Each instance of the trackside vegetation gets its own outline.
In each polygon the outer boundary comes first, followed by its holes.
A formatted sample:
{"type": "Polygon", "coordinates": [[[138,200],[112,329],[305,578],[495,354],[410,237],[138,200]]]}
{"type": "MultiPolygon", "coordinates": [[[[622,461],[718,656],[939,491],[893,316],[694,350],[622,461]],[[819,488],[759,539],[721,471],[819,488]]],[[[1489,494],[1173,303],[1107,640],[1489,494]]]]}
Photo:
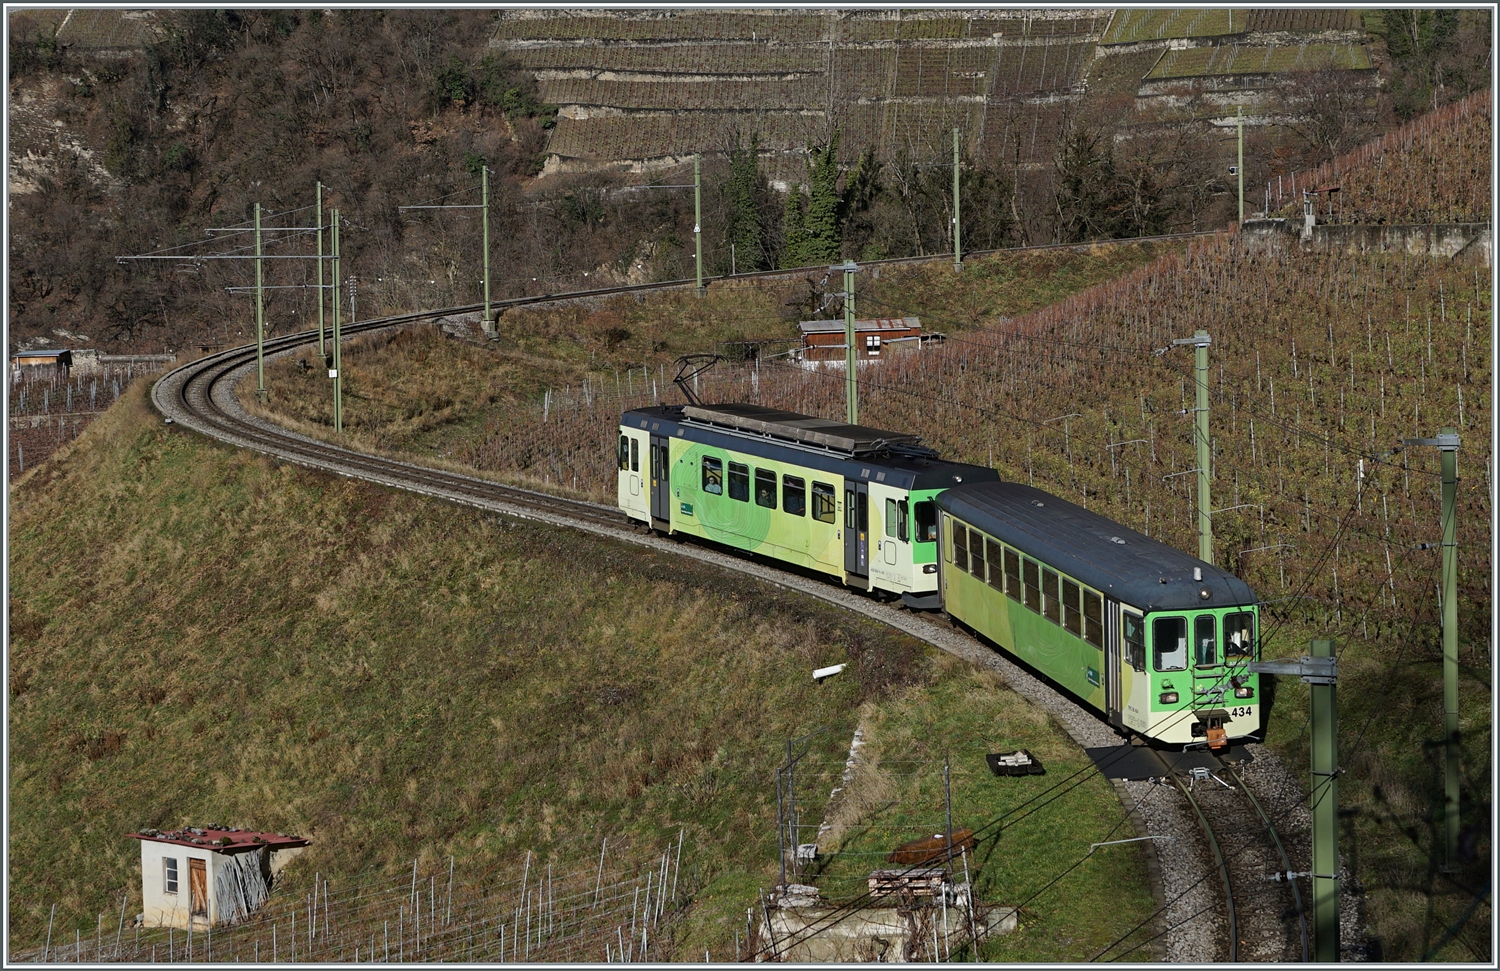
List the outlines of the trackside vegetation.
{"type": "MultiPolygon", "coordinates": [[[[747,905],[776,879],[776,775],[787,739],[815,732],[796,790],[809,841],[826,812],[859,724],[872,754],[871,778],[884,800],[835,806],[843,828],[835,847],[876,854],[942,823],[942,758],[952,758],[956,823],[973,826],[1011,813],[1050,781],[993,779],[982,754],[1025,746],[1067,776],[1083,759],[1050,720],[987,675],[835,609],[671,557],[309,472],[162,426],[139,383],[78,438],[11,487],[9,928],[13,948],[40,948],[54,907],[53,944],[87,937],[140,907],[139,849],[126,833],[216,820],[312,837],[272,898],[265,919],[289,919],[320,878],[332,887],[454,866],[463,881],[515,879],[527,857],[562,874],[593,871],[602,843],[647,854],[683,835],[679,917],[654,944],[668,956],[731,959],[747,905]],[[842,661],[846,675],[814,685],[812,668],[842,661]],[[882,780],[899,759],[921,763],[882,780]]],[[[1077,960],[1150,915],[1151,901],[1137,854],[1090,862],[1029,903],[1020,932],[990,946],[1010,960],[1077,960]]],[[[1106,833],[1129,827],[1112,789],[1094,774],[1055,803],[1015,820],[971,862],[985,900],[1025,899],[1106,833]]],[[[879,857],[850,855],[840,865],[875,868],[879,857]]],[[[375,927],[347,928],[357,942],[375,927]]]]}

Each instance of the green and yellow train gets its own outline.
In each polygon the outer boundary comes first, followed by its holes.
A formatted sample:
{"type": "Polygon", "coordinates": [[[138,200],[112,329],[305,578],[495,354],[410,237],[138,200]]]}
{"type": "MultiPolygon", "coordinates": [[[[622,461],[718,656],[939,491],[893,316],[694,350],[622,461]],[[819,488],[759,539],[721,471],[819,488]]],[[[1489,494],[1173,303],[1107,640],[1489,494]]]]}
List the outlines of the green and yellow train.
{"type": "Polygon", "coordinates": [[[1246,668],[1257,656],[1257,599],[1248,586],[1228,572],[1033,487],[1001,482],[993,469],[945,461],[913,436],[744,404],[655,406],[624,413],[618,443],[618,503],[626,515],[664,533],[689,535],[774,559],[883,596],[899,596],[914,609],[939,609],[1098,711],[1119,732],[1169,744],[1223,746],[1260,729],[1259,679],[1246,668]]]}

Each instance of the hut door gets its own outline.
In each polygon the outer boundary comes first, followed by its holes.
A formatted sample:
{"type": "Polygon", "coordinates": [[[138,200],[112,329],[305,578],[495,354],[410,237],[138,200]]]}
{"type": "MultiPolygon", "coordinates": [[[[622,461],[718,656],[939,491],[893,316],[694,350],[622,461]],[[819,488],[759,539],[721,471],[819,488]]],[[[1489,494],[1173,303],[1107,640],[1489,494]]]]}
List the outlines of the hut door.
{"type": "Polygon", "coordinates": [[[195,858],[189,858],[189,881],[191,914],[195,917],[208,918],[208,905],[206,871],[206,861],[195,858]]]}

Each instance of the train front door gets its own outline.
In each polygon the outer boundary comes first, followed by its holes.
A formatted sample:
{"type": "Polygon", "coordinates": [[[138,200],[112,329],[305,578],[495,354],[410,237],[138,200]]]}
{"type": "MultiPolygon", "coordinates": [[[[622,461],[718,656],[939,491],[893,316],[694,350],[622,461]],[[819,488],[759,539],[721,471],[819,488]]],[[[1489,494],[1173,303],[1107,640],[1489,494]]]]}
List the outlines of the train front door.
{"type": "Polygon", "coordinates": [[[669,438],[652,434],[650,438],[650,513],[655,527],[667,530],[670,519],[671,502],[669,438]]]}
{"type": "Polygon", "coordinates": [[[854,585],[867,587],[869,570],[869,505],[868,482],[847,482],[845,488],[844,538],[846,572],[854,585]]]}

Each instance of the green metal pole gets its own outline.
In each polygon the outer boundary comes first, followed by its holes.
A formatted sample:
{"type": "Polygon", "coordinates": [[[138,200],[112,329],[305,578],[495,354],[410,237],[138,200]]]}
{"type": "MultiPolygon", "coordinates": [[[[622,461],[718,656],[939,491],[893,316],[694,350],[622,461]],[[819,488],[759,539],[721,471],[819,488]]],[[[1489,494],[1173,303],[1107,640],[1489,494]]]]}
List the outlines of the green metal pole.
{"type": "Polygon", "coordinates": [[[261,220],[261,204],[256,202],[254,212],[255,227],[256,275],[256,305],[257,365],[257,398],[263,405],[267,400],[268,396],[265,384],[263,341],[264,336],[263,315],[263,275],[261,220]]]}
{"type": "Polygon", "coordinates": [[[1238,185],[1239,207],[1238,211],[1240,225],[1244,224],[1244,174],[1243,149],[1243,109],[1241,105],[1237,110],[1238,148],[1238,160],[1237,165],[1238,185]]]}
{"type": "Polygon", "coordinates": [[[701,158],[699,153],[694,154],[694,191],[695,223],[694,228],[695,244],[696,294],[701,297],[705,292],[703,280],[703,266],[701,222],[701,158]]]}
{"type": "Polygon", "coordinates": [[[960,229],[961,224],[960,211],[960,130],[956,126],[953,130],[953,229],[954,251],[954,270],[959,271],[963,268],[960,229]]]}
{"type": "Polygon", "coordinates": [[[1443,629],[1445,742],[1445,807],[1444,811],[1446,863],[1449,870],[1457,866],[1460,813],[1460,762],[1458,694],[1457,567],[1456,520],[1456,472],[1457,428],[1445,427],[1439,431],[1443,439],[1452,436],[1453,446],[1440,445],[1442,481],[1441,489],[1442,543],[1442,625],[1443,629]]]}
{"type": "Polygon", "coordinates": [[[852,262],[844,265],[844,299],[846,334],[846,384],[847,422],[852,425],[858,424],[857,381],[857,356],[855,340],[855,315],[853,282],[856,266],[852,262]]]}
{"type": "Polygon", "coordinates": [[[341,313],[339,280],[341,272],[340,250],[339,211],[336,207],[332,212],[332,292],[333,296],[332,313],[332,363],[331,374],[334,384],[334,396],[333,407],[335,432],[342,433],[342,412],[341,389],[342,376],[341,361],[341,330],[340,319],[341,313]]]}
{"type": "Polygon", "coordinates": [[[492,330],[492,323],[490,319],[491,309],[489,242],[489,210],[488,169],[486,164],[482,169],[482,203],[484,315],[482,326],[487,335],[492,338],[496,335],[492,330]]]}
{"type": "Polygon", "coordinates": [[[319,180],[316,185],[317,247],[317,279],[318,325],[320,357],[326,357],[327,352],[325,338],[323,274],[323,222],[322,185],[319,180]]]}
{"type": "MultiPolygon", "coordinates": [[[[1336,963],[1339,959],[1339,925],[1337,825],[1337,717],[1335,685],[1314,683],[1310,685],[1311,703],[1311,779],[1310,794],[1312,810],[1312,881],[1315,927],[1315,961],[1336,963]]],[[[1333,641],[1313,639],[1310,643],[1312,658],[1330,658],[1334,656],[1333,641]]]]}
{"type": "Polygon", "coordinates": [[[1199,558],[1209,563],[1213,562],[1213,547],[1210,496],[1211,456],[1209,435],[1208,368],[1208,349],[1210,342],[1207,332],[1200,330],[1195,333],[1196,407],[1195,418],[1198,467],[1199,547],[1199,558]]]}

